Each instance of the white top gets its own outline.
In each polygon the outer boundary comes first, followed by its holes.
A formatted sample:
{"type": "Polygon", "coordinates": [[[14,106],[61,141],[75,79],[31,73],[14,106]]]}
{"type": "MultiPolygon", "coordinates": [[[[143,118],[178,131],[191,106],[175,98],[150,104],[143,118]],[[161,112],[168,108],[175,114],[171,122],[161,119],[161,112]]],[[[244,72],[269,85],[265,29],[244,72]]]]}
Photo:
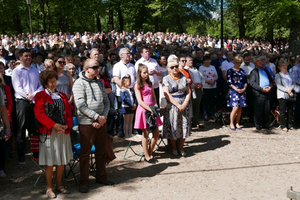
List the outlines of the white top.
{"type": "MultiPolygon", "coordinates": [[[[203,76],[205,80],[214,80],[217,75],[218,75],[216,70],[214,66],[210,65],[209,67],[206,67],[202,65],[203,66],[200,66],[199,70],[200,72],[203,76]]],[[[209,85],[209,84],[205,82],[203,86],[204,89],[209,89],[216,88],[217,86],[217,84],[216,81],[214,85],[209,85]]]]}
{"type": "Polygon", "coordinates": [[[240,67],[240,68],[244,70],[246,75],[250,75],[251,71],[255,68],[255,65],[254,64],[250,62],[249,65],[247,65],[243,62],[240,67]]]}
{"type": "Polygon", "coordinates": [[[192,88],[194,87],[194,84],[199,83],[204,84],[205,81],[202,74],[195,68],[193,66],[193,68],[185,67],[185,69],[189,68],[187,69],[189,70],[192,81],[193,81],[192,88]]]}
{"type": "MultiPolygon", "coordinates": [[[[151,58],[150,57],[148,61],[146,60],[142,57],[135,63],[135,68],[136,72],[138,71],[138,67],[139,63],[141,63],[147,66],[149,71],[154,69],[158,71],[159,72],[161,72],[161,68],[158,64],[157,61],[151,58]]],[[[155,74],[151,74],[153,75],[149,75],[149,78],[152,83],[154,88],[158,88],[159,86],[159,79],[157,75],[155,74]]]]}
{"type": "Polygon", "coordinates": [[[271,69],[274,74],[274,71],[276,71],[275,67],[276,68],[275,64],[270,62],[269,64],[271,65],[269,66],[271,69]]]}
{"type": "Polygon", "coordinates": [[[44,69],[44,63],[41,63],[41,65],[38,65],[38,63],[36,63],[36,66],[39,72],[43,71],[44,69]]]}
{"type": "Polygon", "coordinates": [[[231,69],[234,65],[234,63],[232,62],[228,62],[228,60],[226,60],[223,62],[222,63],[221,67],[222,71],[226,71],[227,74],[227,70],[231,69]]]}
{"type": "MultiPolygon", "coordinates": [[[[131,84],[132,88],[135,82],[136,72],[133,64],[129,62],[127,65],[122,61],[120,61],[114,65],[113,70],[113,77],[115,76],[119,77],[120,81],[121,81],[123,77],[129,74],[131,78],[131,84]]],[[[116,83],[116,95],[119,96],[120,96],[120,89],[118,85],[116,83]]]]}
{"type": "Polygon", "coordinates": [[[9,68],[5,70],[5,75],[9,76],[13,76],[12,75],[13,70],[10,70],[9,68]]]}

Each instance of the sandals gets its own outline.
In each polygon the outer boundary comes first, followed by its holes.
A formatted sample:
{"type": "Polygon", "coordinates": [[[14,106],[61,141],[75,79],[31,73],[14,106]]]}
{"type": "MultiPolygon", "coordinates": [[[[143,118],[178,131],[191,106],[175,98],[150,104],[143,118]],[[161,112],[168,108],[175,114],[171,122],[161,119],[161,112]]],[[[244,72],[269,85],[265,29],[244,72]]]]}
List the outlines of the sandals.
{"type": "Polygon", "coordinates": [[[61,193],[64,194],[70,194],[70,191],[67,190],[63,187],[65,186],[61,186],[55,189],[56,191],[61,193]]]}
{"type": "Polygon", "coordinates": [[[53,192],[52,188],[50,188],[46,190],[46,193],[48,197],[49,198],[53,199],[56,198],[56,194],[53,192]]]}

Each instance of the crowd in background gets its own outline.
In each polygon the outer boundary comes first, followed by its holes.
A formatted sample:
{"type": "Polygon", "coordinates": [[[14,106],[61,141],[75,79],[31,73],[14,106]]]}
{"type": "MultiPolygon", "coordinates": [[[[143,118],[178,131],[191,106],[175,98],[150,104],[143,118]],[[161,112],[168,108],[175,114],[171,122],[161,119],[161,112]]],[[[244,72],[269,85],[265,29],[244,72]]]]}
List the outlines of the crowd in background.
{"type": "MultiPolygon", "coordinates": [[[[8,126],[5,114],[1,115],[6,128],[1,144],[1,155],[5,155],[7,150],[12,158],[17,150],[19,164],[25,164],[24,150],[25,146],[25,130],[27,129],[30,135],[36,132],[35,120],[30,120],[36,115],[40,119],[46,118],[43,114],[45,102],[52,101],[63,109],[61,123],[42,124],[45,128],[39,128],[41,132],[53,127],[52,131],[69,133],[71,128],[68,114],[77,117],[80,125],[81,137],[86,137],[85,132],[95,130],[95,135],[91,140],[98,141],[96,135],[105,133],[129,138],[138,133],[143,135],[142,141],[146,162],[157,163],[152,154],[160,129],[165,138],[169,139],[173,155],[186,155],[183,149],[184,143],[192,128],[201,128],[200,119],[202,114],[205,121],[216,121],[215,112],[219,110],[230,110],[230,127],[232,131],[241,130],[240,121],[242,115],[246,115],[259,131],[263,128],[271,129],[268,123],[271,108],[275,110],[278,103],[280,107],[280,123],[282,130],[286,132],[300,126],[300,57],[289,52],[288,44],[284,38],[276,38],[272,46],[264,37],[248,38],[229,37],[224,40],[224,48],[221,48],[220,39],[216,37],[190,34],[143,32],[116,31],[88,33],[90,32],[79,33],[37,34],[1,35],[0,46],[0,85],[3,90],[0,93],[4,97],[1,106],[6,105],[7,111],[2,111],[8,113],[11,130],[8,126]],[[149,121],[147,117],[155,116],[154,121],[149,121]],[[148,144],[150,133],[152,139],[148,144]],[[47,94],[52,98],[48,101],[47,94]],[[43,104],[38,103],[43,98],[43,104]]],[[[32,136],[32,151],[36,157],[43,147],[38,145],[40,138],[32,136]]],[[[102,166],[98,181],[104,184],[114,184],[107,180],[105,166],[102,166]]],[[[63,166],[67,161],[55,163],[44,158],[40,161],[44,165],[56,165],[63,166]]],[[[5,156],[0,158],[0,177],[4,177],[5,156]]],[[[63,193],[69,193],[60,184],[59,176],[56,189],[63,193]]],[[[51,187],[51,181],[48,177],[48,197],[54,197],[51,187]]],[[[82,186],[89,186],[86,180],[81,179],[82,186]]],[[[88,187],[81,187],[80,192],[88,192],[88,187]]],[[[82,166],[81,174],[86,174],[86,166],[82,166]]],[[[65,157],[69,158],[71,152],[67,152],[65,157]]],[[[91,144],[84,144],[86,150],[91,144]]],[[[83,161],[89,153],[87,149],[83,161]]],[[[42,155],[51,153],[43,151],[42,155]]],[[[53,134],[50,141],[55,140],[53,134]]],[[[65,139],[69,146],[69,138],[65,139]]],[[[59,168],[59,174],[64,169],[59,168]]],[[[101,156],[101,162],[105,159],[101,156]]]]}

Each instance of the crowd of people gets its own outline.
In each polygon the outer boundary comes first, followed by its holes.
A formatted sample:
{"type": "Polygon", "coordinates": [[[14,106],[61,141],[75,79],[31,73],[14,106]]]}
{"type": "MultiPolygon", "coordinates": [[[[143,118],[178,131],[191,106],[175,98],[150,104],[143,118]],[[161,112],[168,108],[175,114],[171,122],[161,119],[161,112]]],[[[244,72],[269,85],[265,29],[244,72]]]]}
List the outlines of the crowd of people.
{"type": "Polygon", "coordinates": [[[242,130],[240,123],[242,115],[246,115],[259,132],[262,128],[271,129],[268,121],[272,107],[280,106],[280,126],[285,133],[300,126],[300,56],[289,53],[288,45],[283,38],[274,39],[275,46],[268,43],[265,38],[226,38],[222,49],[219,39],[209,35],[202,37],[191,34],[164,33],[160,32],[155,33],[149,32],[145,33],[141,30],[137,33],[133,31],[91,33],[87,32],[81,33],[35,34],[1,35],[0,46],[0,102],[1,108],[0,117],[3,123],[0,139],[0,177],[4,179],[5,155],[16,156],[20,165],[26,164],[25,156],[26,130],[31,138],[31,150],[34,157],[38,159],[40,165],[45,165],[48,198],[55,198],[56,194],[52,188],[53,166],[56,166],[56,191],[65,194],[70,193],[61,183],[64,167],[73,156],[70,132],[72,128],[73,116],[78,120],[81,146],[79,191],[85,193],[89,191],[89,159],[91,148],[95,144],[96,164],[96,182],[105,185],[115,184],[108,179],[106,171],[106,134],[121,137],[130,138],[135,134],[141,134],[145,161],[153,165],[158,161],[152,154],[161,129],[163,137],[168,139],[174,156],[186,156],[184,145],[186,138],[190,135],[192,128],[200,129],[206,124],[200,124],[201,113],[205,121],[216,121],[216,110],[230,110],[230,131],[242,130]]]}

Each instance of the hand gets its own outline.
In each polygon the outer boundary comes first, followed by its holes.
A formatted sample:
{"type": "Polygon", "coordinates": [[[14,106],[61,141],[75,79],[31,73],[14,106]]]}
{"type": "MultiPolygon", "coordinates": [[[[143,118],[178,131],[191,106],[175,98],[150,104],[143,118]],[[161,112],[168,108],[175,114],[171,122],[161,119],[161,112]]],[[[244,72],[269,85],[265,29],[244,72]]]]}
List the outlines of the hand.
{"type": "Polygon", "coordinates": [[[270,91],[271,87],[269,86],[267,86],[263,88],[263,92],[266,93],[268,93],[270,91]]]}
{"type": "Polygon", "coordinates": [[[288,93],[290,97],[293,97],[295,95],[291,92],[289,93],[288,93]]]}
{"type": "Polygon", "coordinates": [[[189,85],[193,84],[192,83],[192,79],[190,78],[187,79],[189,85]]]}
{"type": "Polygon", "coordinates": [[[137,106],[134,104],[131,108],[131,110],[135,110],[137,106]]]}
{"type": "Polygon", "coordinates": [[[286,91],[288,94],[292,92],[293,89],[291,88],[287,89],[286,91]]]}
{"type": "Polygon", "coordinates": [[[33,94],[27,94],[26,99],[30,101],[32,101],[35,95],[33,94]]]}
{"type": "Polygon", "coordinates": [[[65,132],[64,126],[60,124],[56,123],[53,127],[55,130],[57,134],[61,134],[65,132]]]}
{"type": "Polygon", "coordinates": [[[152,75],[157,73],[158,72],[154,69],[150,70],[149,71],[149,75],[152,75]]]}
{"type": "Polygon", "coordinates": [[[63,129],[66,130],[68,129],[68,126],[67,125],[63,125],[63,129]]]}
{"type": "Polygon", "coordinates": [[[68,100],[68,104],[69,102],[70,106],[73,102],[73,100],[68,100]]]}
{"type": "Polygon", "coordinates": [[[185,106],[181,105],[179,105],[178,108],[180,111],[181,112],[183,112],[185,110],[185,106]]]}
{"type": "Polygon", "coordinates": [[[97,122],[93,122],[92,125],[93,127],[98,129],[102,126],[97,122]]]}
{"type": "Polygon", "coordinates": [[[99,123],[102,127],[106,122],[106,117],[102,116],[98,116],[97,120],[98,120],[99,123]]]}

